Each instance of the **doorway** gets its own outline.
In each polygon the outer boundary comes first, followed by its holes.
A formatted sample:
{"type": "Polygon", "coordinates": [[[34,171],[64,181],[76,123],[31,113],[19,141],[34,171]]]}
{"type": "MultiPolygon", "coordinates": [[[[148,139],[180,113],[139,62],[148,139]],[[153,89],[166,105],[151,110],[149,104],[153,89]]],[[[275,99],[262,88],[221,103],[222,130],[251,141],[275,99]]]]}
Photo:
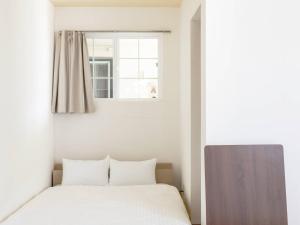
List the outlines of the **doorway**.
{"type": "Polygon", "coordinates": [[[192,188],[191,193],[191,208],[192,224],[201,224],[201,187],[202,167],[201,163],[202,151],[202,135],[203,137],[202,128],[202,110],[202,78],[201,57],[202,53],[201,46],[201,8],[199,8],[193,17],[191,21],[191,87],[191,168],[191,183],[192,188]]]}

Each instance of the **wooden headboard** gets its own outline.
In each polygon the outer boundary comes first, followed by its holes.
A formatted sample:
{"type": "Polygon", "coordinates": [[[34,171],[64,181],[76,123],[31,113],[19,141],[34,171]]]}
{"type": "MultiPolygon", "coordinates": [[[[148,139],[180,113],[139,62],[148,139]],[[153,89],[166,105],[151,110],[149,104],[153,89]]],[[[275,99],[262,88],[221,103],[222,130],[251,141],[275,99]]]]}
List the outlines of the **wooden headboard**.
{"type": "MultiPolygon", "coordinates": [[[[173,168],[172,163],[157,163],[156,168],[156,177],[157,183],[162,183],[172,185],[174,185],[173,174],[173,168]]],[[[61,164],[56,164],[54,167],[52,178],[52,186],[56,186],[61,184],[62,180],[62,175],[63,171],[62,166],[61,164]]]]}

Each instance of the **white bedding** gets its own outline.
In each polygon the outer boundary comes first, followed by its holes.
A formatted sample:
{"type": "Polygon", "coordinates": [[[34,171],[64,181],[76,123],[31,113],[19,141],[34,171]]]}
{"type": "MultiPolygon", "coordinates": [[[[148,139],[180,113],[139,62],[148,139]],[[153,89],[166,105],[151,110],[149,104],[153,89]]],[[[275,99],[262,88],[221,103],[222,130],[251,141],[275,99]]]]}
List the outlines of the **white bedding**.
{"type": "Polygon", "coordinates": [[[39,195],[10,217],[3,225],[191,225],[183,203],[179,194],[176,188],[168,185],[156,185],[126,186],[59,186],[48,189],[39,195]]]}

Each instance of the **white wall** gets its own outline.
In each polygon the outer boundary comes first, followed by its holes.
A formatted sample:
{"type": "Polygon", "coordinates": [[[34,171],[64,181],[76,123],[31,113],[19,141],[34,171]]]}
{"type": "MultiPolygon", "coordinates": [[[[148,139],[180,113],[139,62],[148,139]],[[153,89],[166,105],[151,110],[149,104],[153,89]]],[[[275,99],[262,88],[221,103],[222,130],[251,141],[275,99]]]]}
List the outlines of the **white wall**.
{"type": "Polygon", "coordinates": [[[21,205],[50,184],[51,169],[53,160],[52,135],[52,123],[50,110],[51,78],[53,23],[53,9],[48,0],[29,0],[25,1],[19,0],[7,0],[0,3],[0,74],[1,78],[0,87],[0,100],[1,104],[0,121],[0,221],[15,210],[21,205]]]}
{"type": "Polygon", "coordinates": [[[97,110],[95,114],[77,115],[56,115],[54,125],[55,133],[55,161],[60,162],[63,157],[69,158],[88,159],[101,158],[108,154],[118,159],[127,160],[145,159],[155,157],[162,162],[173,162],[176,170],[176,184],[180,185],[181,172],[180,149],[180,138],[179,123],[180,117],[179,108],[179,18],[179,9],[172,8],[67,8],[56,8],[55,29],[60,30],[66,29],[71,30],[151,30],[170,29],[173,33],[164,35],[163,82],[163,99],[156,101],[96,100],[97,110]]]}
{"type": "MultiPolygon", "coordinates": [[[[199,153],[197,153],[197,146],[203,134],[194,123],[200,123],[202,130],[204,125],[203,117],[197,108],[199,105],[197,101],[201,102],[201,106],[205,101],[201,101],[204,96],[191,96],[191,94],[198,94],[203,92],[202,87],[205,84],[200,81],[200,77],[196,78],[196,74],[200,71],[196,69],[195,60],[193,63],[194,68],[192,68],[192,54],[194,57],[198,55],[192,51],[192,47],[197,49],[201,43],[197,46],[196,39],[191,37],[192,32],[197,30],[192,31],[192,27],[196,26],[193,22],[194,16],[199,9],[201,2],[200,0],[184,0],[181,7],[180,24],[180,29],[181,41],[180,46],[181,76],[181,138],[182,160],[182,181],[186,199],[192,215],[192,222],[196,224],[200,224],[200,219],[201,211],[199,203],[199,190],[197,191],[199,187],[198,181],[200,177],[203,178],[203,171],[199,169],[199,165],[195,165],[195,163],[201,163],[200,158],[196,159],[194,157],[199,157],[199,153]],[[201,85],[201,91],[196,89],[201,85]],[[199,81],[201,84],[194,84],[199,81]],[[200,133],[201,133],[197,138],[196,135],[200,133]]],[[[204,65],[200,66],[202,58],[198,63],[203,76],[204,65]]],[[[204,31],[201,34],[201,42],[203,42],[204,31]]],[[[201,8],[200,19],[202,21],[203,16],[201,8]]],[[[201,145],[205,144],[203,139],[201,145]]],[[[202,26],[201,30],[205,28],[202,26]]],[[[203,52],[204,48],[201,49],[203,52]]]]}
{"type": "Polygon", "coordinates": [[[275,0],[227,0],[209,0],[206,4],[206,23],[207,85],[207,122],[206,126],[207,144],[241,144],[274,143],[283,144],[285,149],[286,178],[289,225],[300,225],[300,181],[299,177],[300,165],[299,131],[300,127],[300,33],[299,26],[300,16],[299,12],[300,1],[290,0],[283,1],[275,0]]]}

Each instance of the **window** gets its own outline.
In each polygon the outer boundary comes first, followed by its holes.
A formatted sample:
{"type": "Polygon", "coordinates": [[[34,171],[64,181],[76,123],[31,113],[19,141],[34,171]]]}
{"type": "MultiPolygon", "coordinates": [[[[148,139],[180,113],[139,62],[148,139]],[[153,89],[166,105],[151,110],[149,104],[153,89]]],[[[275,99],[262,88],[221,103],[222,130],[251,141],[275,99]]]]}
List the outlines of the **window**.
{"type": "Polygon", "coordinates": [[[161,55],[160,45],[161,39],[159,35],[155,34],[141,33],[143,34],[111,34],[107,33],[103,34],[98,33],[90,34],[87,38],[90,59],[90,63],[92,74],[94,98],[109,98],[132,99],[143,99],[158,98],[160,95],[160,75],[161,67],[160,63],[161,55]]]}

